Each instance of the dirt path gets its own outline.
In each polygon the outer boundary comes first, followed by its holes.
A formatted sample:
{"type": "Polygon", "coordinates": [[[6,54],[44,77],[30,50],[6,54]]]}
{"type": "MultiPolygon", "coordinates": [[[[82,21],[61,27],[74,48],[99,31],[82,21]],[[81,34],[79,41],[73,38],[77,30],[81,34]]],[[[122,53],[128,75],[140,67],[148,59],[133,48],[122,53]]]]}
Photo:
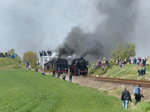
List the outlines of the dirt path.
{"type": "MultiPolygon", "coordinates": [[[[134,95],[133,90],[135,86],[133,85],[128,85],[113,83],[105,82],[101,81],[97,81],[87,77],[85,77],[79,76],[81,77],[74,76],[73,78],[73,82],[76,83],[77,83],[82,86],[86,86],[91,88],[95,88],[99,90],[101,90],[105,92],[110,95],[114,96],[118,98],[120,98],[121,94],[121,91],[122,93],[124,87],[126,87],[130,92],[132,96],[132,99],[134,99],[134,95]]],[[[150,88],[146,88],[142,87],[142,93],[145,97],[145,98],[141,100],[147,101],[150,101],[150,88]]],[[[65,79],[68,80],[68,77],[65,79]]]]}

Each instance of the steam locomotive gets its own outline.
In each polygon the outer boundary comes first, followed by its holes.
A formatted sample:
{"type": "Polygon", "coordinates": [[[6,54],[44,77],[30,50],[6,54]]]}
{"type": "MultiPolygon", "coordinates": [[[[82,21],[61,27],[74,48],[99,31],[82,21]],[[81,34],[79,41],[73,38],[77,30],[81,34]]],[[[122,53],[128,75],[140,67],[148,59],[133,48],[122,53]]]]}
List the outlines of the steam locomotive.
{"type": "Polygon", "coordinates": [[[82,57],[78,59],[74,59],[69,67],[70,71],[75,75],[83,75],[83,76],[88,74],[88,69],[87,65],[89,64],[88,61],[87,61],[83,58],[82,57]]]}
{"type": "Polygon", "coordinates": [[[69,66],[68,62],[69,61],[63,58],[55,58],[48,62],[44,64],[44,65],[48,71],[55,71],[57,73],[67,73],[69,68],[71,73],[72,71],[73,75],[87,75],[88,73],[88,69],[87,64],[88,66],[88,60],[87,62],[84,58],[80,57],[82,58],[74,59],[69,66]]]}
{"type": "Polygon", "coordinates": [[[61,58],[58,58],[54,59],[48,62],[44,65],[47,69],[47,70],[51,71],[55,71],[57,73],[67,73],[68,71],[68,61],[65,59],[61,58]]]}

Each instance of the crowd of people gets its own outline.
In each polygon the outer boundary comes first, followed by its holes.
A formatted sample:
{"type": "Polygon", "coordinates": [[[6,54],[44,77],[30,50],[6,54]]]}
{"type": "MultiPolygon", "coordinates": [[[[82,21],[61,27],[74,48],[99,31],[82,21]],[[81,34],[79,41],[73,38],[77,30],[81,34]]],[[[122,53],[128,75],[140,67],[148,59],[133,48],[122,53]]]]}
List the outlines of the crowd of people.
{"type": "MultiPolygon", "coordinates": [[[[121,99],[123,102],[123,107],[127,109],[128,107],[129,102],[132,102],[131,96],[129,91],[128,91],[126,87],[122,93],[121,98],[121,99]]],[[[134,89],[134,91],[135,103],[133,104],[136,104],[141,101],[141,98],[144,98],[143,94],[141,92],[141,85],[137,85],[134,89]]]]}
{"type": "Polygon", "coordinates": [[[132,63],[138,65],[138,75],[141,76],[142,76],[146,74],[146,70],[147,60],[148,59],[139,57],[137,58],[132,58],[132,63]]]}
{"type": "Polygon", "coordinates": [[[109,69],[110,65],[109,60],[107,60],[104,58],[100,59],[97,64],[98,65],[93,64],[93,68],[98,69],[98,68],[102,68],[103,71],[105,67],[108,67],[109,69]]]}
{"type": "Polygon", "coordinates": [[[13,59],[17,57],[17,55],[15,54],[11,54],[7,52],[2,53],[4,52],[0,52],[0,58],[13,58],[13,59]]]}
{"type": "Polygon", "coordinates": [[[121,66],[119,67],[124,67],[127,63],[131,64],[131,61],[129,60],[124,59],[126,60],[122,60],[118,59],[117,61],[116,59],[116,65],[121,66]]]}
{"type": "Polygon", "coordinates": [[[142,76],[146,74],[146,70],[147,60],[146,58],[137,57],[139,58],[132,57],[127,60],[126,59],[124,60],[118,60],[116,61],[116,65],[117,65],[121,67],[125,66],[127,64],[131,64],[138,65],[138,71],[137,71],[139,76],[142,76]]]}
{"type": "MultiPolygon", "coordinates": [[[[147,59],[145,58],[137,57],[139,58],[132,57],[131,58],[123,60],[119,59],[115,61],[115,65],[122,67],[123,67],[127,64],[133,64],[138,66],[138,71],[137,71],[139,76],[142,76],[146,74],[147,59]]],[[[105,58],[102,59],[100,59],[96,65],[94,64],[93,63],[93,68],[98,69],[98,68],[102,68],[103,71],[105,67],[111,68],[110,67],[110,60],[106,60],[105,58]]]]}
{"type": "Polygon", "coordinates": [[[127,64],[136,64],[140,66],[146,66],[147,59],[145,58],[137,57],[139,58],[131,57],[127,60],[128,59],[122,60],[120,59],[116,60],[116,65],[120,65],[118,66],[122,67],[127,64]]]}
{"type": "Polygon", "coordinates": [[[51,56],[52,54],[53,53],[49,50],[45,51],[45,50],[39,52],[40,57],[43,56],[51,56]]]}
{"type": "MultiPolygon", "coordinates": [[[[127,64],[134,64],[144,67],[147,65],[147,59],[145,58],[137,57],[139,58],[132,57],[131,58],[122,60],[121,59],[117,59],[115,62],[115,64],[121,67],[125,66],[127,64]]],[[[108,60],[104,58],[103,58],[99,60],[98,61],[97,65],[94,65],[93,63],[93,67],[96,68],[102,67],[105,66],[109,67],[110,65],[110,64],[109,60],[108,60]]]]}

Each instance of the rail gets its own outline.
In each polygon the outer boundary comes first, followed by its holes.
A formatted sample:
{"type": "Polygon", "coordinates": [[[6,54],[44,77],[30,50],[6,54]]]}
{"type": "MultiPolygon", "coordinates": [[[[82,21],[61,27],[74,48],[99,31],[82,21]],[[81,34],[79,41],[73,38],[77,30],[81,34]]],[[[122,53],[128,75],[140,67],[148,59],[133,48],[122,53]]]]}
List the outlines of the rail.
{"type": "Polygon", "coordinates": [[[139,84],[143,87],[145,87],[150,88],[150,81],[136,80],[124,79],[114,78],[100,77],[87,76],[85,77],[91,78],[97,81],[101,81],[108,82],[117,83],[131,85],[135,85],[139,84]]]}

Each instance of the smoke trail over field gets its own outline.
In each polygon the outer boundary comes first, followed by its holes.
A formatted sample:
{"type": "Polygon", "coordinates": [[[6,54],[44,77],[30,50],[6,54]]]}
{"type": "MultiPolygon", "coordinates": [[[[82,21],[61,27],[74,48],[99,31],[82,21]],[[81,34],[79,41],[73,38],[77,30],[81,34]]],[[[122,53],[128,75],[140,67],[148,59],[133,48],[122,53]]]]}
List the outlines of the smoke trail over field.
{"type": "MultiPolygon", "coordinates": [[[[73,28],[72,29],[64,41],[64,42],[59,48],[59,52],[60,56],[65,55],[65,56],[74,55],[81,56],[85,56],[89,55],[97,57],[108,56],[106,57],[111,56],[112,50],[120,43],[128,43],[131,39],[132,41],[132,35],[135,29],[135,27],[137,20],[137,0],[101,0],[97,6],[97,10],[98,10],[100,15],[103,15],[105,19],[104,19],[103,23],[97,23],[97,25],[96,29],[92,32],[87,32],[82,29],[78,26],[73,28]]],[[[94,22],[94,18],[93,16],[93,20],[94,22]]]]}

